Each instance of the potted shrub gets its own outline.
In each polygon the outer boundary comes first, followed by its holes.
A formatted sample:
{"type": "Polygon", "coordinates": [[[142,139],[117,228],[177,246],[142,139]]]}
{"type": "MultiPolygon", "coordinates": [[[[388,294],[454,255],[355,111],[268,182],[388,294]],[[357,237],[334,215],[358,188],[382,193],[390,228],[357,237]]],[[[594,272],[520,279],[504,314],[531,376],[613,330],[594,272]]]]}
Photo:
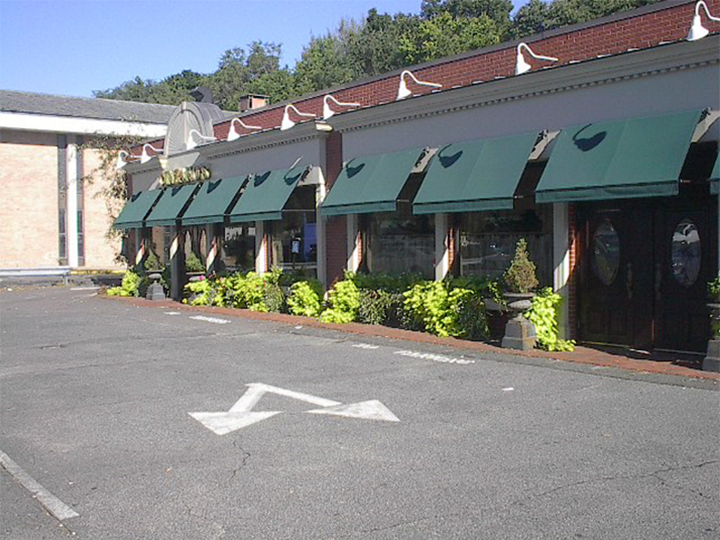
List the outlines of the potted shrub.
{"type": "Polygon", "coordinates": [[[508,306],[515,311],[523,311],[529,308],[531,299],[534,296],[533,291],[538,287],[539,283],[536,276],[536,266],[530,259],[527,247],[527,241],[523,238],[517,241],[515,253],[510,265],[503,276],[503,281],[505,285],[505,290],[504,295],[508,302],[508,306]]]}
{"type": "Polygon", "coordinates": [[[533,292],[537,287],[539,283],[536,276],[536,265],[530,260],[527,248],[527,243],[525,239],[520,239],[517,243],[513,259],[503,278],[506,289],[504,295],[508,302],[508,307],[511,311],[511,316],[516,315],[506,324],[505,333],[502,342],[502,347],[524,350],[529,350],[535,347],[536,335],[534,325],[523,316],[523,312],[527,311],[532,305],[533,292]]]}
{"type": "Polygon", "coordinates": [[[720,275],[708,283],[708,297],[709,301],[708,306],[711,310],[711,335],[708,343],[707,354],[703,361],[702,369],[708,371],[720,371],[720,275]]]}

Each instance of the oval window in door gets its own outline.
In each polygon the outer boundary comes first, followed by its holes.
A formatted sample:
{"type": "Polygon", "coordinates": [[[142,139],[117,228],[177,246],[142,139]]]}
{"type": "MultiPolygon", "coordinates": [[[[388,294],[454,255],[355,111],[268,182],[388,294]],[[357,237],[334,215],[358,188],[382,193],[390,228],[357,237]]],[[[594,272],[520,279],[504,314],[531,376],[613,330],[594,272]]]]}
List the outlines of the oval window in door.
{"type": "Polygon", "coordinates": [[[610,220],[606,219],[597,228],[593,237],[593,248],[592,265],[594,272],[598,278],[603,284],[608,285],[612,284],[617,275],[620,264],[620,243],[618,235],[610,220]]]}
{"type": "Polygon", "coordinates": [[[697,280],[700,272],[701,264],[701,244],[699,232],[694,223],[688,219],[683,219],[677,226],[673,234],[671,248],[672,273],[677,282],[685,288],[691,287],[697,280]]]}

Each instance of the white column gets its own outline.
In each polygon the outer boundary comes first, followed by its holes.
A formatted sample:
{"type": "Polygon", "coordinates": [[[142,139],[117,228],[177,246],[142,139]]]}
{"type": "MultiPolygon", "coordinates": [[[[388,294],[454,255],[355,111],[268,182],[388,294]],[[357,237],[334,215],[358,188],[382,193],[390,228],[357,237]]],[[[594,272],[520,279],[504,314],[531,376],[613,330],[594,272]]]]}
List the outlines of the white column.
{"type": "Polygon", "coordinates": [[[256,221],[255,224],[255,270],[257,274],[261,275],[267,272],[268,268],[267,255],[268,244],[265,238],[265,232],[264,221],[256,221]]]}
{"type": "Polygon", "coordinates": [[[348,214],[346,218],[347,244],[347,262],[346,267],[349,272],[357,272],[360,266],[361,254],[361,246],[359,243],[359,214],[348,214]]]}
{"type": "Polygon", "coordinates": [[[443,213],[437,213],[435,217],[435,281],[441,281],[446,277],[449,271],[449,257],[448,234],[448,215],[443,213]]]}
{"type": "Polygon", "coordinates": [[[568,308],[569,293],[568,286],[570,275],[569,215],[567,203],[553,203],[553,289],[562,296],[563,300],[561,306],[559,316],[559,336],[566,339],[570,334],[568,308]]]}
{"type": "Polygon", "coordinates": [[[67,243],[68,265],[72,268],[79,267],[78,239],[78,194],[79,170],[78,166],[76,137],[72,135],[67,135],[66,163],[66,189],[67,213],[66,211],[67,231],[66,239],[67,243]]]}
{"type": "Polygon", "coordinates": [[[213,265],[218,254],[218,248],[215,235],[215,229],[214,224],[205,224],[205,250],[207,255],[205,263],[206,272],[209,272],[213,265]]]}
{"type": "Polygon", "coordinates": [[[321,214],[321,206],[326,196],[326,187],[324,177],[322,170],[318,168],[319,177],[319,181],[316,187],[316,219],[317,273],[317,278],[326,288],[327,284],[327,273],[326,248],[325,221],[321,214]]]}

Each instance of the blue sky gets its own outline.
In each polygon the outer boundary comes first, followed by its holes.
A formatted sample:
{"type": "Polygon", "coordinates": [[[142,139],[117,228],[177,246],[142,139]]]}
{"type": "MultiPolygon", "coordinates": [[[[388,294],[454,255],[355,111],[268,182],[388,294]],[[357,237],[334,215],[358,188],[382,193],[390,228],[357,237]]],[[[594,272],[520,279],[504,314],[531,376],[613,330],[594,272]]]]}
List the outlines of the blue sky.
{"type": "MultiPolygon", "coordinates": [[[[135,77],[158,80],[186,69],[202,73],[215,71],[221,54],[226,50],[258,40],[283,44],[283,63],[293,66],[311,36],[324,34],[330,29],[334,29],[342,18],[362,19],[370,8],[375,7],[381,12],[418,13],[421,0],[178,0],[174,1],[64,0],[0,0],[0,89],[28,91],[73,96],[92,96],[92,91],[111,88],[135,77]]],[[[515,8],[526,2],[514,0],[515,8]]]]}

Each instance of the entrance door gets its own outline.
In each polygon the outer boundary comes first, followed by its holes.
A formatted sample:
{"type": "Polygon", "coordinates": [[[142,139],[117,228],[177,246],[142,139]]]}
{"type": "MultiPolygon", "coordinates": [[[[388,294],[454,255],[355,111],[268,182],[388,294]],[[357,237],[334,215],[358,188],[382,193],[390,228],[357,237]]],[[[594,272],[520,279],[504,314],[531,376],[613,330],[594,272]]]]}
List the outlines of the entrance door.
{"type": "Polygon", "coordinates": [[[706,195],[631,201],[591,203],[578,205],[578,223],[581,236],[579,276],[579,336],[582,341],[620,345],[647,350],[653,348],[699,352],[705,352],[709,335],[709,314],[706,297],[707,282],[715,275],[717,267],[716,238],[717,200],[706,195]]]}
{"type": "Polygon", "coordinates": [[[597,343],[649,348],[652,343],[652,265],[646,262],[652,259],[652,243],[648,241],[653,235],[652,210],[648,205],[634,205],[624,202],[579,204],[578,215],[581,237],[581,249],[579,283],[579,336],[582,341],[597,343]]]}

